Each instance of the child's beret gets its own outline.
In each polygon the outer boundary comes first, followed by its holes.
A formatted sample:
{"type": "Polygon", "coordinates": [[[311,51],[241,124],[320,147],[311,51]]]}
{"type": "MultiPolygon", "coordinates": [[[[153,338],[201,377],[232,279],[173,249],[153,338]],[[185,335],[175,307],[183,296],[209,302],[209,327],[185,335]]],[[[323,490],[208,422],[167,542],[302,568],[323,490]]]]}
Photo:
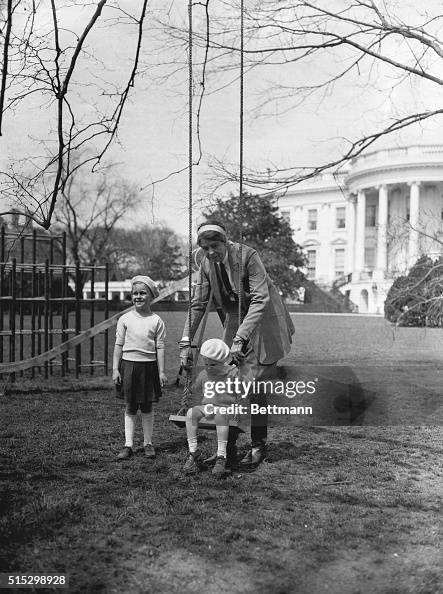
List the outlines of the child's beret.
{"type": "Polygon", "coordinates": [[[209,359],[220,362],[226,362],[230,357],[230,350],[228,346],[225,342],[220,339],[212,338],[214,339],[209,339],[204,342],[201,347],[200,352],[201,355],[209,359]]]}
{"type": "Polygon", "coordinates": [[[152,294],[153,298],[155,298],[159,296],[159,291],[155,282],[149,276],[141,275],[137,275],[131,279],[131,285],[133,285],[137,283],[141,283],[145,284],[152,294]]]}

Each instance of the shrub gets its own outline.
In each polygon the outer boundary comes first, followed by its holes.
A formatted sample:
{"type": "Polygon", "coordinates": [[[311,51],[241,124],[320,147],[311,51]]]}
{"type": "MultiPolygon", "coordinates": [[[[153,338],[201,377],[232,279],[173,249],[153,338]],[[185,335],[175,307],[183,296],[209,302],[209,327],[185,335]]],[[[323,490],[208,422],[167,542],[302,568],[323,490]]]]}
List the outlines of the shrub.
{"type": "Polygon", "coordinates": [[[419,327],[424,326],[443,327],[443,257],[433,259],[427,256],[423,256],[414,265],[407,276],[400,276],[395,280],[388,293],[385,303],[385,317],[390,321],[398,325],[419,327]]]}

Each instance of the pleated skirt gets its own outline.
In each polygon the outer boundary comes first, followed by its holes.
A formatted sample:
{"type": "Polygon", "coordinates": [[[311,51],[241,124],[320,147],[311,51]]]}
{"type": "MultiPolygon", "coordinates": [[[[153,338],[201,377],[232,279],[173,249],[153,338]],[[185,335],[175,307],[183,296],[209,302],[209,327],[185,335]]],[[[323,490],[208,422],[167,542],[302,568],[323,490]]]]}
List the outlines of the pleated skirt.
{"type": "Polygon", "coordinates": [[[132,409],[136,409],[140,405],[148,405],[153,402],[157,402],[162,394],[157,361],[139,362],[122,360],[120,366],[121,381],[120,388],[116,393],[117,397],[125,401],[132,409]]]}

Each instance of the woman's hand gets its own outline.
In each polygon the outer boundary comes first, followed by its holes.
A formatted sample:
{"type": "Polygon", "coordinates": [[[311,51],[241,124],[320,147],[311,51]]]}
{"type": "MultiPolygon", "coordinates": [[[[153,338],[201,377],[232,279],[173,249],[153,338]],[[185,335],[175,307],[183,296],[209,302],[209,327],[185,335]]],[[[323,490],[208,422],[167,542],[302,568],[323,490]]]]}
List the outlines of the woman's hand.
{"type": "Polygon", "coordinates": [[[118,369],[114,369],[112,373],[112,378],[115,384],[117,385],[121,384],[121,375],[118,369]]]}
{"type": "Polygon", "coordinates": [[[165,373],[164,372],[160,372],[159,375],[160,379],[160,383],[162,387],[166,386],[168,381],[168,379],[165,373]]]}
{"type": "Polygon", "coordinates": [[[189,370],[192,366],[192,351],[190,343],[188,339],[182,339],[179,343],[179,354],[181,366],[186,370],[189,370]]]}
{"type": "Polygon", "coordinates": [[[232,344],[230,351],[231,356],[235,363],[237,365],[241,364],[245,356],[244,351],[244,342],[240,337],[235,337],[232,344]]]}

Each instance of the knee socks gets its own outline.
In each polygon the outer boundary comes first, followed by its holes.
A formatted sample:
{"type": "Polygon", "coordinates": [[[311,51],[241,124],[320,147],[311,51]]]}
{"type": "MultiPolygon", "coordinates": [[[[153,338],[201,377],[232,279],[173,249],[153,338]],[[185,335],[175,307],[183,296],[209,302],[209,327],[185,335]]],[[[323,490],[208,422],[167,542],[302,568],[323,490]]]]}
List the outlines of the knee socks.
{"type": "Polygon", "coordinates": [[[133,448],[133,443],[135,428],[135,423],[136,415],[131,415],[125,412],[125,447],[133,448]]]}
{"type": "Polygon", "coordinates": [[[217,457],[221,456],[222,457],[226,458],[227,452],[227,441],[222,440],[218,439],[217,444],[217,457]]]}
{"type": "MultiPolygon", "coordinates": [[[[152,440],[154,417],[154,410],[149,413],[141,413],[144,439],[144,446],[152,444],[152,440]]],[[[125,412],[125,446],[133,448],[134,437],[136,420],[136,415],[131,415],[125,412]]]]}

